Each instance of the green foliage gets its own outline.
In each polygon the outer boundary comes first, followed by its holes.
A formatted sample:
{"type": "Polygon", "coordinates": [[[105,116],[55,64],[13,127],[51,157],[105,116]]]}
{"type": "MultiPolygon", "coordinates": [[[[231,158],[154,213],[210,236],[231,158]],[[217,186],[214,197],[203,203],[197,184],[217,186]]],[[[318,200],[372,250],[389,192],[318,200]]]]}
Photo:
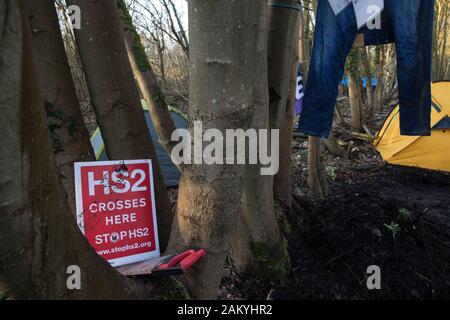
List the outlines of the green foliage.
{"type": "Polygon", "coordinates": [[[335,180],[337,176],[336,171],[336,167],[332,166],[326,166],[325,170],[327,174],[332,180],[333,181],[335,180]]]}
{"type": "Polygon", "coordinates": [[[48,117],[53,119],[63,121],[64,119],[64,114],[62,110],[57,109],[55,105],[52,103],[48,101],[44,101],[44,104],[46,112],[48,117]]]}
{"type": "Polygon", "coordinates": [[[165,99],[163,94],[160,90],[156,90],[155,94],[153,94],[152,99],[154,102],[156,106],[163,106],[165,103],[165,99]]]}
{"type": "Polygon", "coordinates": [[[411,212],[406,208],[402,208],[398,210],[399,212],[400,217],[403,222],[407,222],[407,223],[412,221],[412,219],[411,212]]]}
{"type": "Polygon", "coordinates": [[[395,223],[393,220],[390,225],[384,224],[384,226],[392,233],[394,240],[397,236],[401,231],[401,229],[398,223],[395,223]]]}
{"type": "Polygon", "coordinates": [[[358,79],[358,73],[360,61],[360,52],[361,51],[356,48],[352,48],[348,56],[346,63],[346,70],[349,75],[355,79],[358,79]]]}
{"type": "Polygon", "coordinates": [[[78,130],[79,125],[75,118],[72,118],[69,122],[68,128],[68,132],[72,138],[75,134],[78,130]]]}
{"type": "Polygon", "coordinates": [[[50,134],[50,137],[52,141],[52,147],[54,154],[64,151],[63,144],[57,130],[61,128],[64,120],[64,115],[63,111],[59,109],[52,103],[48,101],[44,101],[44,104],[48,119],[48,126],[50,134]]]}
{"type": "Polygon", "coordinates": [[[365,75],[370,75],[374,73],[374,71],[372,67],[371,60],[369,56],[369,54],[366,48],[359,48],[360,54],[360,63],[365,75]]]}

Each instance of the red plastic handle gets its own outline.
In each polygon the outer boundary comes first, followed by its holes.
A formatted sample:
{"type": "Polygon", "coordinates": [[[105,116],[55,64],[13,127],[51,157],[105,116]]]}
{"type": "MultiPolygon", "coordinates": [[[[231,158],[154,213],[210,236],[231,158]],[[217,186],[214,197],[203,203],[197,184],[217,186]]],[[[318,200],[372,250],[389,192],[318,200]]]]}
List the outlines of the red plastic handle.
{"type": "Polygon", "coordinates": [[[175,267],[177,265],[186,258],[191,255],[195,253],[195,250],[189,250],[175,256],[166,263],[162,264],[158,266],[158,269],[166,269],[175,267]]]}
{"type": "Polygon", "coordinates": [[[200,260],[206,253],[207,252],[203,249],[200,250],[195,252],[194,252],[188,256],[180,262],[180,266],[183,270],[187,270],[188,269],[194,264],[200,260]]]}

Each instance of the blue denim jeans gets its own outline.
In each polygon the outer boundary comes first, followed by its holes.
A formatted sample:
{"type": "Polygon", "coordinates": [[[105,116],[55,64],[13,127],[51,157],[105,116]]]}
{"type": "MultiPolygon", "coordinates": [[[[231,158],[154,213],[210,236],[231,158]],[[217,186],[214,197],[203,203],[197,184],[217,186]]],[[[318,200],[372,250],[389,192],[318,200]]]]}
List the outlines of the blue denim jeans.
{"type": "Polygon", "coordinates": [[[391,43],[395,42],[395,37],[394,30],[391,17],[388,12],[384,10],[381,15],[381,23],[382,29],[370,29],[366,26],[362,28],[359,32],[364,34],[364,42],[365,46],[378,45],[391,43]]]}
{"type": "MultiPolygon", "coordinates": [[[[402,135],[425,136],[430,135],[431,95],[431,71],[434,0],[385,0],[385,13],[389,16],[392,26],[396,45],[400,108],[400,129],[402,135]]],[[[352,5],[348,6],[335,17],[328,0],[318,0],[315,37],[308,77],[305,92],[304,103],[299,125],[299,131],[308,135],[327,138],[331,131],[335,106],[338,92],[338,86],[343,77],[345,62],[358,32],[355,14],[352,5]]]]}

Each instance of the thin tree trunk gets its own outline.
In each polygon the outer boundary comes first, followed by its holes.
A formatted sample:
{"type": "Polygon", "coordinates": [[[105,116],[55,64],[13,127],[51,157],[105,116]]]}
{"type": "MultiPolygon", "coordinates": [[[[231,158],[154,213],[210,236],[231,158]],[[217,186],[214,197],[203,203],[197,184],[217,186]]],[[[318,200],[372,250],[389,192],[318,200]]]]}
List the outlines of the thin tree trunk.
{"type": "Polygon", "coordinates": [[[292,209],[292,189],[291,185],[292,179],[291,171],[292,161],[292,143],[293,135],[294,113],[294,108],[296,96],[297,78],[297,72],[300,55],[299,52],[300,44],[298,40],[300,32],[300,21],[303,19],[297,19],[297,21],[293,39],[294,47],[290,71],[290,78],[288,88],[288,98],[286,102],[286,110],[281,128],[280,129],[280,143],[279,170],[274,179],[274,197],[283,204],[282,205],[289,209],[292,209]]]}
{"type": "Polygon", "coordinates": [[[79,106],[62,38],[54,2],[53,0],[28,1],[30,23],[32,32],[32,39],[33,51],[36,63],[38,78],[47,113],[48,124],[51,129],[51,134],[56,161],[73,213],[75,214],[75,207],[74,176],[73,163],[79,161],[90,161],[95,160],[89,137],[79,106]]]}
{"type": "MultiPolygon", "coordinates": [[[[269,113],[270,127],[273,129],[280,129],[283,123],[285,116],[289,90],[289,84],[294,57],[294,53],[298,44],[298,26],[299,12],[294,10],[277,6],[269,6],[268,49],[268,69],[269,91],[269,113]]],[[[283,0],[279,3],[291,6],[298,4],[297,0],[283,0]]]]}
{"type": "Polygon", "coordinates": [[[353,75],[349,75],[349,100],[351,111],[351,128],[353,132],[360,132],[361,128],[362,128],[361,123],[361,111],[360,96],[360,92],[358,84],[353,75]]]}
{"type": "Polygon", "coordinates": [[[307,54],[306,33],[306,29],[305,24],[307,23],[307,19],[305,19],[305,11],[303,7],[300,8],[299,21],[299,60],[301,64],[304,83],[306,83],[307,79],[307,76],[309,60],[307,54]]]}
{"type": "Polygon", "coordinates": [[[382,108],[383,101],[384,81],[384,76],[383,74],[384,68],[386,61],[386,47],[384,46],[376,48],[376,53],[377,69],[376,73],[377,77],[377,86],[376,86],[374,95],[375,103],[374,102],[376,112],[380,112],[382,108]]]}
{"type": "MultiPolygon", "coordinates": [[[[317,198],[325,198],[328,194],[328,184],[321,160],[322,153],[321,152],[321,139],[317,137],[309,136],[308,159],[308,183],[311,193],[317,198]]],[[[304,85],[307,83],[307,74],[309,59],[308,53],[310,52],[311,45],[307,46],[306,43],[306,38],[312,39],[311,31],[311,19],[309,10],[303,10],[303,17],[306,16],[305,21],[305,33],[307,29],[309,36],[304,35],[301,39],[300,48],[300,60],[303,61],[302,66],[304,85]]],[[[305,6],[310,5],[315,7],[315,2],[314,4],[309,1],[304,1],[305,6]]],[[[334,138],[331,137],[330,140],[334,138]]]]}
{"type": "MultiPolygon", "coordinates": [[[[194,121],[202,121],[203,132],[208,129],[218,129],[224,136],[226,129],[246,128],[251,124],[255,111],[255,106],[260,104],[261,97],[255,97],[252,88],[255,82],[261,81],[260,65],[255,64],[255,48],[265,47],[265,39],[258,39],[259,20],[262,7],[268,4],[262,0],[243,0],[236,2],[190,0],[189,7],[190,56],[191,61],[190,90],[190,129],[192,135],[194,121]]],[[[236,228],[241,198],[244,188],[244,177],[245,165],[225,164],[190,164],[184,168],[180,184],[176,218],[170,248],[202,247],[206,249],[207,254],[196,269],[188,273],[187,279],[196,298],[215,298],[223,270],[224,263],[230,247],[230,240],[236,228]]],[[[194,151],[194,158],[202,156],[194,151]]]]}
{"type": "Polygon", "coordinates": [[[117,7],[115,1],[105,0],[92,1],[76,0],[66,0],[67,5],[78,5],[83,13],[81,29],[75,31],[76,38],[81,58],[85,71],[93,105],[105,145],[106,153],[111,160],[140,159],[151,159],[153,164],[156,207],[158,219],[158,227],[161,249],[164,250],[168,242],[173,216],[170,206],[166,188],[145,119],[139,96],[127,54],[117,7]]]}
{"type": "Polygon", "coordinates": [[[353,132],[360,132],[362,127],[361,120],[361,103],[360,76],[359,69],[360,55],[358,49],[352,49],[348,57],[346,66],[348,77],[349,101],[351,110],[351,114],[352,122],[351,127],[353,132]]]}
{"type": "Polygon", "coordinates": [[[371,77],[372,77],[371,73],[367,73],[365,74],[367,81],[366,85],[367,99],[367,110],[372,113],[373,109],[374,93],[374,89],[373,89],[371,77]]]}
{"type": "Polygon", "coordinates": [[[321,155],[322,155],[321,144],[321,139],[317,137],[309,136],[308,162],[308,185],[311,192],[316,198],[321,199],[328,197],[329,189],[326,174],[322,166],[321,155]]]}
{"type": "Polygon", "coordinates": [[[167,86],[166,71],[164,56],[164,52],[166,48],[166,47],[164,35],[161,31],[161,34],[160,39],[157,43],[158,57],[160,62],[159,67],[160,65],[161,79],[163,86],[167,86]]]}
{"type": "Polygon", "coordinates": [[[39,91],[32,54],[31,37],[25,12],[20,15],[19,4],[24,1],[6,0],[0,2],[0,31],[1,52],[0,83],[1,93],[0,108],[2,112],[0,124],[4,133],[0,137],[0,145],[2,152],[0,159],[0,252],[1,259],[0,268],[9,289],[8,294],[15,298],[66,299],[123,299],[132,298],[144,293],[139,287],[121,276],[105,261],[99,257],[84,239],[79,231],[74,217],[66,200],[52,151],[43,100],[39,91]],[[66,271],[69,265],[77,265],[81,271],[81,290],[68,290],[66,283],[68,275],[66,271]]]}
{"type": "Polygon", "coordinates": [[[171,142],[171,136],[176,127],[170,114],[165,98],[159,85],[155,74],[151,66],[139,36],[134,26],[125,4],[122,0],[118,0],[118,5],[121,15],[124,33],[125,42],[127,49],[128,55],[134,75],[140,88],[144,98],[148,105],[153,124],[158,135],[160,144],[170,155],[175,142],[171,142]]]}
{"type": "MultiPolygon", "coordinates": [[[[280,131],[280,155],[279,159],[280,167],[278,172],[274,178],[274,197],[288,209],[292,209],[292,189],[291,185],[292,179],[291,169],[292,163],[292,145],[293,133],[294,115],[295,93],[295,87],[289,95],[288,104],[288,111],[286,112],[282,127],[280,131]]],[[[295,86],[296,84],[297,72],[297,68],[292,68],[295,69],[294,76],[290,82],[295,86]]]]}
{"type": "Polygon", "coordinates": [[[55,1],[56,6],[60,15],[61,15],[64,22],[64,32],[62,32],[63,40],[68,61],[70,68],[75,89],[78,100],[82,110],[86,105],[90,104],[90,98],[87,84],[86,80],[79,55],[76,45],[75,36],[72,29],[72,25],[64,4],[60,1],[55,1]]]}
{"type": "Polygon", "coordinates": [[[362,63],[364,72],[364,76],[366,77],[366,82],[367,104],[367,108],[368,112],[373,112],[374,98],[374,90],[372,84],[372,75],[370,65],[371,56],[368,48],[364,48],[363,50],[363,59],[362,63]]]}

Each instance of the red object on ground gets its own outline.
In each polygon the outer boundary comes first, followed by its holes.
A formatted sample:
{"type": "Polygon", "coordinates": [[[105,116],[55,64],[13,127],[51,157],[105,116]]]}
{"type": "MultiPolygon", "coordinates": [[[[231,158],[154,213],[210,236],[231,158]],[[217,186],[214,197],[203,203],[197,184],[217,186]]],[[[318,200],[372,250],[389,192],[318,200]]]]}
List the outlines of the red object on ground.
{"type": "Polygon", "coordinates": [[[190,268],[195,264],[207,253],[202,249],[197,251],[191,249],[180,254],[168,256],[154,258],[144,261],[120,267],[116,269],[125,276],[140,276],[144,275],[161,276],[169,276],[181,274],[190,268]]]}

